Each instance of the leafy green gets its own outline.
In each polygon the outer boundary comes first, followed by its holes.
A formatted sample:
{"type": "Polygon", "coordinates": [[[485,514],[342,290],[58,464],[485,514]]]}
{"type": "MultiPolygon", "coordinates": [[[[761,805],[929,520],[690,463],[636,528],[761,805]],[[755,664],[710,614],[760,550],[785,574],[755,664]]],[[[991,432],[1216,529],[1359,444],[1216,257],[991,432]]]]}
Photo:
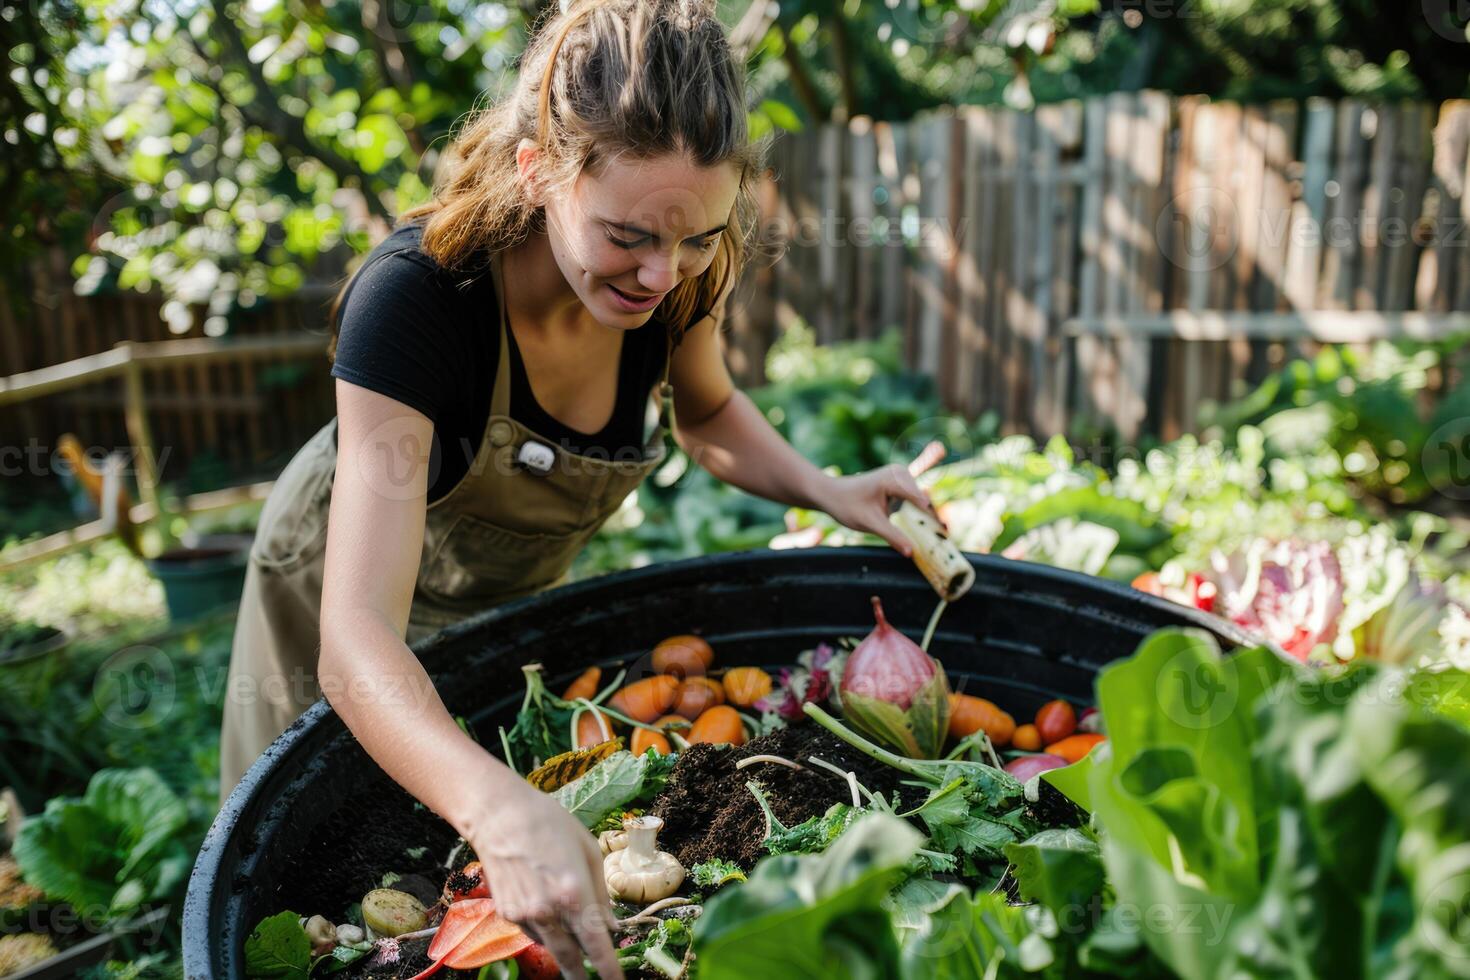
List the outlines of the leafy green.
{"type": "Polygon", "coordinates": [[[582,776],[556,790],[552,796],[585,826],[591,829],[645,792],[645,780],[652,771],[654,779],[666,778],[667,768],[663,758],[652,752],[637,757],[621,749],[607,757],[582,776]]]}
{"type": "Polygon", "coordinates": [[[1089,846],[1062,831],[1008,849],[1022,894],[1050,909],[1075,905],[1086,892],[1111,894],[1109,910],[1074,952],[1080,966],[1112,969],[1139,958],[1138,939],[1171,971],[1188,979],[1228,976],[1456,976],[1463,970],[1470,904],[1470,796],[1470,731],[1403,698],[1404,673],[1369,665],[1349,670],[1309,671],[1259,647],[1223,659],[1211,638],[1191,630],[1164,630],[1147,639],[1134,656],[1107,669],[1098,681],[1099,702],[1111,740],[1090,755],[1088,764],[1045,774],[1052,785],[1073,794],[1083,773],[1087,790],[1072,797],[1095,812],[1108,888],[1102,890],[1089,846]],[[1125,909],[1154,909],[1157,914],[1125,924],[1125,909]]]}
{"type": "Polygon", "coordinates": [[[744,881],[747,877],[743,870],[736,864],[722,859],[715,859],[697,863],[688,869],[688,880],[702,889],[716,889],[728,883],[744,881]]]}
{"type": "Polygon", "coordinates": [[[101,908],[111,916],[121,915],[169,893],[188,871],[191,857],[177,837],[189,818],[184,804],[152,769],[106,769],[94,774],[82,798],[57,797],[49,801],[43,813],[24,822],[12,849],[26,879],[51,897],[81,908],[101,908]]]}
{"type": "Polygon", "coordinates": [[[883,898],[905,875],[905,867],[919,847],[923,836],[904,821],[884,813],[864,815],[823,854],[770,856],[759,862],[747,881],[727,887],[709,901],[695,926],[695,949],[702,980],[736,980],[768,973],[772,963],[780,963],[783,978],[820,980],[834,977],[881,978],[895,975],[900,954],[883,898]]]}
{"type": "Polygon", "coordinates": [[[570,723],[576,706],[550,693],[546,688],[541,664],[527,664],[522,669],[527,688],[514,725],[504,738],[510,757],[506,761],[520,773],[530,772],[549,759],[571,749],[570,723]]]}
{"type": "Polygon", "coordinates": [[[279,978],[283,980],[305,980],[311,969],[311,943],[300,921],[300,917],[295,911],[283,911],[261,921],[246,939],[244,950],[246,976],[253,978],[279,978]]]}

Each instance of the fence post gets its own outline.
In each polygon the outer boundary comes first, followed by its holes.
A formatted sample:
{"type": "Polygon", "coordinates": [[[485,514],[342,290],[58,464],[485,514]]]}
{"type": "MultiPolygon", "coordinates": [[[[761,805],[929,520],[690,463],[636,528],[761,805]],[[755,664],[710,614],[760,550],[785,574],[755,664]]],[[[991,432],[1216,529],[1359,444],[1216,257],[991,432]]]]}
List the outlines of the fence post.
{"type": "Polygon", "coordinates": [[[156,516],[163,513],[159,506],[157,461],[147,417],[141,365],[135,357],[133,341],[124,341],[116,345],[128,353],[124,372],[125,392],[125,424],[134,450],[136,462],[136,480],[141,501],[152,506],[156,516]]]}

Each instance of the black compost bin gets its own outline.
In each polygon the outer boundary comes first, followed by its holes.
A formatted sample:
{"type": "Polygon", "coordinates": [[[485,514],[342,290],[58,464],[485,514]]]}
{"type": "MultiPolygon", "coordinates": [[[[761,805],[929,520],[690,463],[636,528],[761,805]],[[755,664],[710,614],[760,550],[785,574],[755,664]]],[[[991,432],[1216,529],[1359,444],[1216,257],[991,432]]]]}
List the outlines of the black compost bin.
{"type": "MultiPolygon", "coordinates": [[[[848,548],[730,554],[659,565],[590,580],[495,608],[429,638],[416,648],[450,710],[468,719],[486,745],[495,745],[497,725],[510,725],[523,693],[521,665],[535,660],[546,664],[551,688],[558,690],[589,665],[634,663],[666,635],[695,632],[710,640],[722,664],[787,665],[803,649],[844,636],[861,636],[873,627],[870,595],[881,596],[889,621],[917,638],[934,610],[935,595],[910,562],[890,550],[848,548]]],[[[445,825],[438,840],[423,841],[423,815],[362,750],[326,702],[314,705],[258,759],[219,813],[199,853],[184,906],[184,969],[189,978],[242,978],[243,942],[259,919],[288,908],[303,914],[340,915],[341,895],[362,894],[375,883],[342,878],[346,866],[414,871],[401,849],[415,843],[431,843],[423,871],[446,854],[455,836],[445,825]],[[393,830],[414,827],[408,839],[393,830]]],[[[1114,583],[1038,565],[985,556],[971,556],[978,576],[971,592],[945,612],[931,647],[960,689],[982,691],[1020,718],[1055,696],[1090,703],[1094,676],[1101,665],[1131,653],[1148,633],[1163,626],[1195,625],[1215,634],[1227,649],[1244,643],[1244,637],[1223,621],[1114,583]]]]}

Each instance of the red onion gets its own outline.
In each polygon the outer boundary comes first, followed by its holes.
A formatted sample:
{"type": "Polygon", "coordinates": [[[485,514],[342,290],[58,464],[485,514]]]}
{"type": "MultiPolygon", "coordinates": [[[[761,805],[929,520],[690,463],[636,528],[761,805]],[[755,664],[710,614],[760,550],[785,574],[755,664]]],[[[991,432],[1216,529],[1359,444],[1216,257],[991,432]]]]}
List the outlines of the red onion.
{"type": "Polygon", "coordinates": [[[844,716],[861,732],[913,758],[933,758],[939,756],[947,732],[950,709],[948,681],[937,662],[886,621],[878,596],[872,598],[876,627],[849,656],[842,675],[840,691],[844,716]]]}
{"type": "Polygon", "coordinates": [[[1066,759],[1059,756],[1044,753],[1021,756],[1006,764],[1005,771],[1024,784],[1041,773],[1069,765],[1066,759]]]}

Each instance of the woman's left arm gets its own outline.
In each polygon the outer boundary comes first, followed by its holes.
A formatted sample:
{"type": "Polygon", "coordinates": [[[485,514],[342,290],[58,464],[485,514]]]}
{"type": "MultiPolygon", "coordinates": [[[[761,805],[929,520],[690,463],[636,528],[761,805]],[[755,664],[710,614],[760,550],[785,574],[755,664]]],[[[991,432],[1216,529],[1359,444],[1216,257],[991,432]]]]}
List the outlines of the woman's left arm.
{"type": "Polygon", "coordinates": [[[675,439],[692,460],[718,479],[756,495],[788,505],[824,511],[849,528],[879,535],[907,557],[912,552],[909,542],[888,520],[889,499],[909,500],[933,513],[928,497],[903,465],[895,464],[852,476],[834,477],[822,471],[785,441],[746,394],[736,389],[724,363],[718,334],[724,303],[716,303],[716,312],[691,329],[677,348],[670,370],[675,402],[675,439]]]}

